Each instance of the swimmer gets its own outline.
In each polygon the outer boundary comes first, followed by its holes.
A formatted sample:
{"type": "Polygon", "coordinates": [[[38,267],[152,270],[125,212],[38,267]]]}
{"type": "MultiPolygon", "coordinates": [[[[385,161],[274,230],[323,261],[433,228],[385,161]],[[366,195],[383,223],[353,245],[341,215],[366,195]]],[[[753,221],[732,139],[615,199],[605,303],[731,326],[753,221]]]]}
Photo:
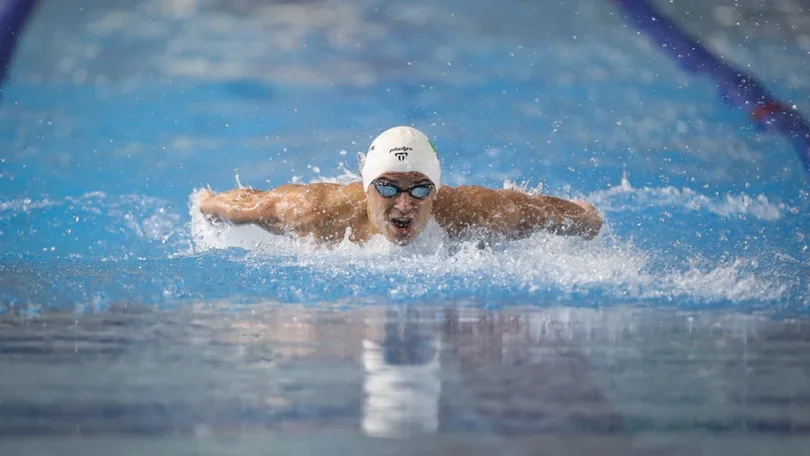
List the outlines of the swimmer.
{"type": "Polygon", "coordinates": [[[206,189],[200,197],[200,211],[210,220],[224,221],[233,224],[255,224],[274,234],[308,236],[325,243],[335,243],[347,238],[354,243],[363,243],[378,233],[397,245],[408,245],[424,230],[431,218],[452,237],[481,234],[512,239],[523,238],[539,230],[591,239],[599,232],[603,221],[591,204],[580,201],[569,201],[549,196],[531,195],[515,190],[495,190],[477,186],[450,187],[441,185],[441,167],[435,147],[423,133],[411,127],[399,126],[383,132],[371,144],[361,168],[362,181],[344,185],[331,183],[287,184],[268,191],[249,189],[235,189],[218,194],[206,189]]]}

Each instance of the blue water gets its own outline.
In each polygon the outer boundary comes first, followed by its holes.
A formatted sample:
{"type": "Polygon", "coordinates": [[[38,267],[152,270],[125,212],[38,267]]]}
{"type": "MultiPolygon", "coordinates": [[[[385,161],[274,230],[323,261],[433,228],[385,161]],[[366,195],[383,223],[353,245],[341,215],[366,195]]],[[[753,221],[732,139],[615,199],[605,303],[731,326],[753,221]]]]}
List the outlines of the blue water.
{"type": "MultiPolygon", "coordinates": [[[[661,323],[669,313],[710,311],[737,322],[761,314],[778,327],[788,318],[805,328],[810,295],[810,178],[786,139],[756,130],[744,115],[721,104],[710,81],[687,74],[621,20],[607,1],[550,4],[530,2],[270,1],[135,1],[43,2],[27,28],[0,103],[0,314],[33,340],[43,340],[35,323],[68,320],[89,324],[122,308],[166,312],[167,320],[194,321],[183,312],[212,308],[224,319],[234,308],[345,309],[346,316],[369,309],[470,307],[490,316],[513,311],[525,318],[552,308],[569,309],[577,323],[586,311],[628,314],[650,311],[637,319],[642,330],[662,325],[681,335],[684,321],[661,323]],[[415,245],[399,249],[376,241],[365,247],[344,244],[330,250],[250,229],[208,225],[196,213],[196,190],[207,186],[219,192],[241,185],[264,189],[290,182],[348,182],[357,179],[357,156],[382,129],[408,123],[428,133],[438,147],[447,185],[514,186],[551,195],[590,200],[605,217],[603,232],[590,243],[538,233],[528,239],[479,249],[477,243],[451,243],[435,231],[415,245]]],[[[769,89],[807,115],[810,111],[810,11],[790,2],[730,2],[662,4],[673,17],[718,53],[761,78],[769,89]]],[[[144,394],[168,405],[174,393],[158,388],[144,394]]],[[[604,385],[611,384],[611,367],[595,368],[604,385]]],[[[646,366],[641,372],[663,378],[670,374],[646,366]]],[[[167,379],[152,373],[145,382],[160,385],[167,379]]],[[[807,354],[800,331],[793,348],[807,354]]],[[[653,344],[659,339],[646,333],[637,344],[653,344]]],[[[170,361],[138,353],[156,366],[170,361]]],[[[726,336],[710,335],[711,343],[727,343],[726,336]]],[[[142,330],[119,324],[120,334],[142,330]]],[[[19,426],[30,434],[38,427],[30,423],[19,426]]],[[[40,402],[34,389],[29,407],[40,402]]],[[[180,425],[169,417],[165,429],[180,425]]]]}

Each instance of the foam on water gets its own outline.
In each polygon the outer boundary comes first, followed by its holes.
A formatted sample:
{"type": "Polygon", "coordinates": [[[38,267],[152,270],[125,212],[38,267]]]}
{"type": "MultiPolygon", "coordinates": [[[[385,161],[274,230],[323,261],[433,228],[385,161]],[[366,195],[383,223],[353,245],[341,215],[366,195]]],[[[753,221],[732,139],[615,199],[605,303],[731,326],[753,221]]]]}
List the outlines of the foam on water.
{"type": "MultiPolygon", "coordinates": [[[[40,251],[44,257],[98,259],[105,261],[204,257],[228,250],[229,258],[261,273],[277,273],[267,265],[310,271],[314,277],[334,276],[348,284],[321,290],[328,295],[333,291],[359,298],[374,296],[428,301],[438,291],[449,297],[495,296],[490,290],[561,300],[577,297],[601,301],[629,301],[638,300],[715,303],[774,302],[787,300],[806,306],[810,290],[801,275],[809,266],[803,252],[788,250],[736,249],[732,243],[718,258],[707,254],[706,249],[686,239],[655,245],[644,232],[634,237],[632,227],[617,229],[631,214],[657,217],[660,212],[692,213],[711,218],[731,218],[729,226],[756,220],[768,226],[794,215],[795,209],[786,203],[760,195],[740,193],[705,194],[686,187],[634,187],[625,177],[619,185],[580,196],[594,203],[607,218],[601,234],[592,242],[537,233],[529,238],[512,242],[453,241],[434,223],[412,245],[398,248],[379,236],[361,247],[346,240],[329,249],[309,240],[273,235],[255,226],[234,226],[206,221],[198,209],[199,189],[191,193],[185,214],[165,199],[135,194],[114,195],[102,192],[90,192],[73,197],[0,200],[0,234],[6,254],[29,255],[40,251]],[[26,239],[25,245],[10,242],[20,236],[26,239]],[[374,285],[369,288],[361,286],[367,280],[374,285]]],[[[320,175],[311,182],[349,183],[359,177],[344,167],[332,175],[320,175]]],[[[503,186],[540,194],[543,188],[506,182],[503,186]]],[[[183,295],[183,283],[165,285],[183,295]]]]}
{"type": "MultiPolygon", "coordinates": [[[[151,296],[155,287],[165,288],[169,298],[189,293],[206,298],[210,289],[201,271],[227,276],[230,267],[251,279],[292,274],[291,279],[248,290],[283,300],[297,288],[312,301],[368,296],[455,299],[565,300],[573,296],[605,301],[760,302],[810,303],[806,192],[791,196],[806,183],[791,150],[748,129],[751,123],[731,115],[717,103],[711,82],[683,72],[618,17],[609,2],[593,1],[537,7],[530,2],[511,2],[508,8],[452,0],[426,6],[397,0],[384,7],[367,2],[170,2],[150,0],[130,5],[93,1],[80,10],[55,1],[39,11],[33,32],[22,42],[0,119],[5,122],[9,157],[3,163],[4,196],[0,202],[0,239],[5,257],[22,258],[19,278],[35,270],[53,271],[40,279],[54,282],[53,296],[65,297],[64,288],[84,286],[79,272],[65,277],[60,260],[70,258],[116,285],[130,277],[146,284],[110,296],[151,296]],[[435,225],[417,243],[402,249],[378,238],[361,247],[345,242],[328,250],[309,241],[271,235],[254,226],[209,225],[196,210],[196,191],[186,212],[187,189],[208,184],[222,191],[235,168],[248,184],[316,181],[345,183],[358,178],[351,172],[320,174],[365,146],[381,126],[404,122],[422,126],[438,142],[449,185],[542,178],[545,188],[504,182],[504,186],[590,201],[607,217],[603,233],[590,243],[538,233],[526,240],[484,246],[474,241],[449,241],[435,225]],[[412,39],[406,46],[398,37],[406,30],[412,39]],[[142,266],[155,277],[134,273],[142,266]]],[[[734,2],[745,28],[731,23],[729,14],[690,0],[675,8],[673,19],[691,27],[729,61],[746,68],[751,63],[770,88],[788,88],[802,111],[801,47],[769,38],[802,14],[780,14],[761,24],[758,0],[734,2]]],[[[217,284],[237,295],[252,284],[236,278],[217,284]]]]}
{"type": "MultiPolygon", "coordinates": [[[[345,241],[332,248],[321,247],[308,240],[299,240],[270,234],[254,226],[235,226],[209,223],[198,211],[199,189],[190,196],[190,213],[194,250],[198,252],[236,247],[250,251],[245,258],[258,264],[280,261],[342,276],[367,274],[388,279],[388,297],[407,296],[414,299],[429,299],[436,290],[456,287],[473,288],[483,286],[522,290],[539,296],[545,294],[608,297],[612,300],[633,299],[656,299],[707,302],[777,301],[796,284],[758,268],[756,258],[732,257],[718,263],[707,261],[699,255],[687,255],[685,261],[676,262],[673,255],[643,250],[613,235],[608,224],[597,238],[591,241],[537,233],[524,240],[483,244],[477,240],[450,240],[434,222],[413,244],[403,247],[394,246],[380,236],[361,246],[345,241]]],[[[777,219],[786,206],[746,195],[725,195],[711,198],[688,189],[635,189],[624,179],[622,185],[590,195],[590,199],[609,212],[634,211],[638,205],[677,206],[692,210],[706,210],[719,216],[748,215],[769,220],[777,219]]],[[[505,187],[527,189],[506,181],[505,187]]]]}
{"type": "Polygon", "coordinates": [[[0,218],[2,218],[4,212],[11,212],[12,214],[20,212],[28,213],[33,209],[39,209],[55,205],[56,203],[48,199],[38,200],[33,200],[29,198],[18,198],[7,201],[0,202],[0,218]]]}
{"type": "Polygon", "coordinates": [[[586,198],[606,211],[638,211],[647,209],[651,207],[665,207],[687,212],[706,210],[714,214],[724,217],[741,216],[749,216],[762,220],[772,221],[779,220],[785,212],[797,213],[798,209],[787,205],[777,200],[773,201],[763,194],[753,196],[744,193],[710,196],[686,187],[680,188],[669,186],[659,188],[651,187],[634,188],[627,178],[623,176],[620,185],[591,193],[586,198]]]}
{"type": "MultiPolygon", "coordinates": [[[[797,214],[799,209],[777,200],[769,199],[765,194],[751,195],[742,192],[735,194],[730,193],[710,195],[686,187],[678,188],[673,186],[655,187],[648,186],[637,188],[633,186],[627,176],[623,176],[619,185],[577,196],[594,204],[603,212],[634,212],[645,211],[652,207],[683,212],[699,212],[704,210],[722,217],[750,217],[767,221],[776,221],[782,218],[785,213],[797,214]]],[[[530,194],[542,194],[543,185],[539,184],[533,187],[527,182],[516,183],[506,179],[503,188],[520,190],[530,194]]]]}

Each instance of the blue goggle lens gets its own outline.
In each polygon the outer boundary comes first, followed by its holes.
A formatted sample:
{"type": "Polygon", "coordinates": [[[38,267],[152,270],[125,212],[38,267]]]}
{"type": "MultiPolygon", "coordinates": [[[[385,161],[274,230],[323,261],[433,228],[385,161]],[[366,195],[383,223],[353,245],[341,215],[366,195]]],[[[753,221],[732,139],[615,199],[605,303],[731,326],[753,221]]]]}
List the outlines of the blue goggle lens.
{"type": "Polygon", "coordinates": [[[432,185],[427,184],[411,187],[408,191],[410,195],[418,199],[423,199],[427,197],[430,193],[432,189],[432,185]]]}
{"type": "Polygon", "coordinates": [[[433,186],[432,184],[425,184],[417,185],[407,189],[403,189],[391,183],[379,182],[375,182],[373,184],[380,195],[385,198],[391,198],[403,192],[407,192],[416,199],[424,199],[431,193],[433,186]]]}

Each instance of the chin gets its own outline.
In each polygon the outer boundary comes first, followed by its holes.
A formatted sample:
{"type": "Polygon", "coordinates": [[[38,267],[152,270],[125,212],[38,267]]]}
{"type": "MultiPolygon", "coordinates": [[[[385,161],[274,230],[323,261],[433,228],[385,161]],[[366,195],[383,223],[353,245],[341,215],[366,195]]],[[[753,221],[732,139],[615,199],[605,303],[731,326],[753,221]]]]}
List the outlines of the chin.
{"type": "Polygon", "coordinates": [[[411,237],[410,236],[406,238],[401,238],[393,236],[389,236],[389,241],[397,245],[401,246],[405,246],[411,243],[412,243],[415,238],[415,236],[411,237]]]}
{"type": "Polygon", "coordinates": [[[418,236],[419,232],[415,230],[414,231],[405,235],[389,231],[388,236],[389,241],[400,246],[404,246],[409,244],[415,240],[418,236]]]}

